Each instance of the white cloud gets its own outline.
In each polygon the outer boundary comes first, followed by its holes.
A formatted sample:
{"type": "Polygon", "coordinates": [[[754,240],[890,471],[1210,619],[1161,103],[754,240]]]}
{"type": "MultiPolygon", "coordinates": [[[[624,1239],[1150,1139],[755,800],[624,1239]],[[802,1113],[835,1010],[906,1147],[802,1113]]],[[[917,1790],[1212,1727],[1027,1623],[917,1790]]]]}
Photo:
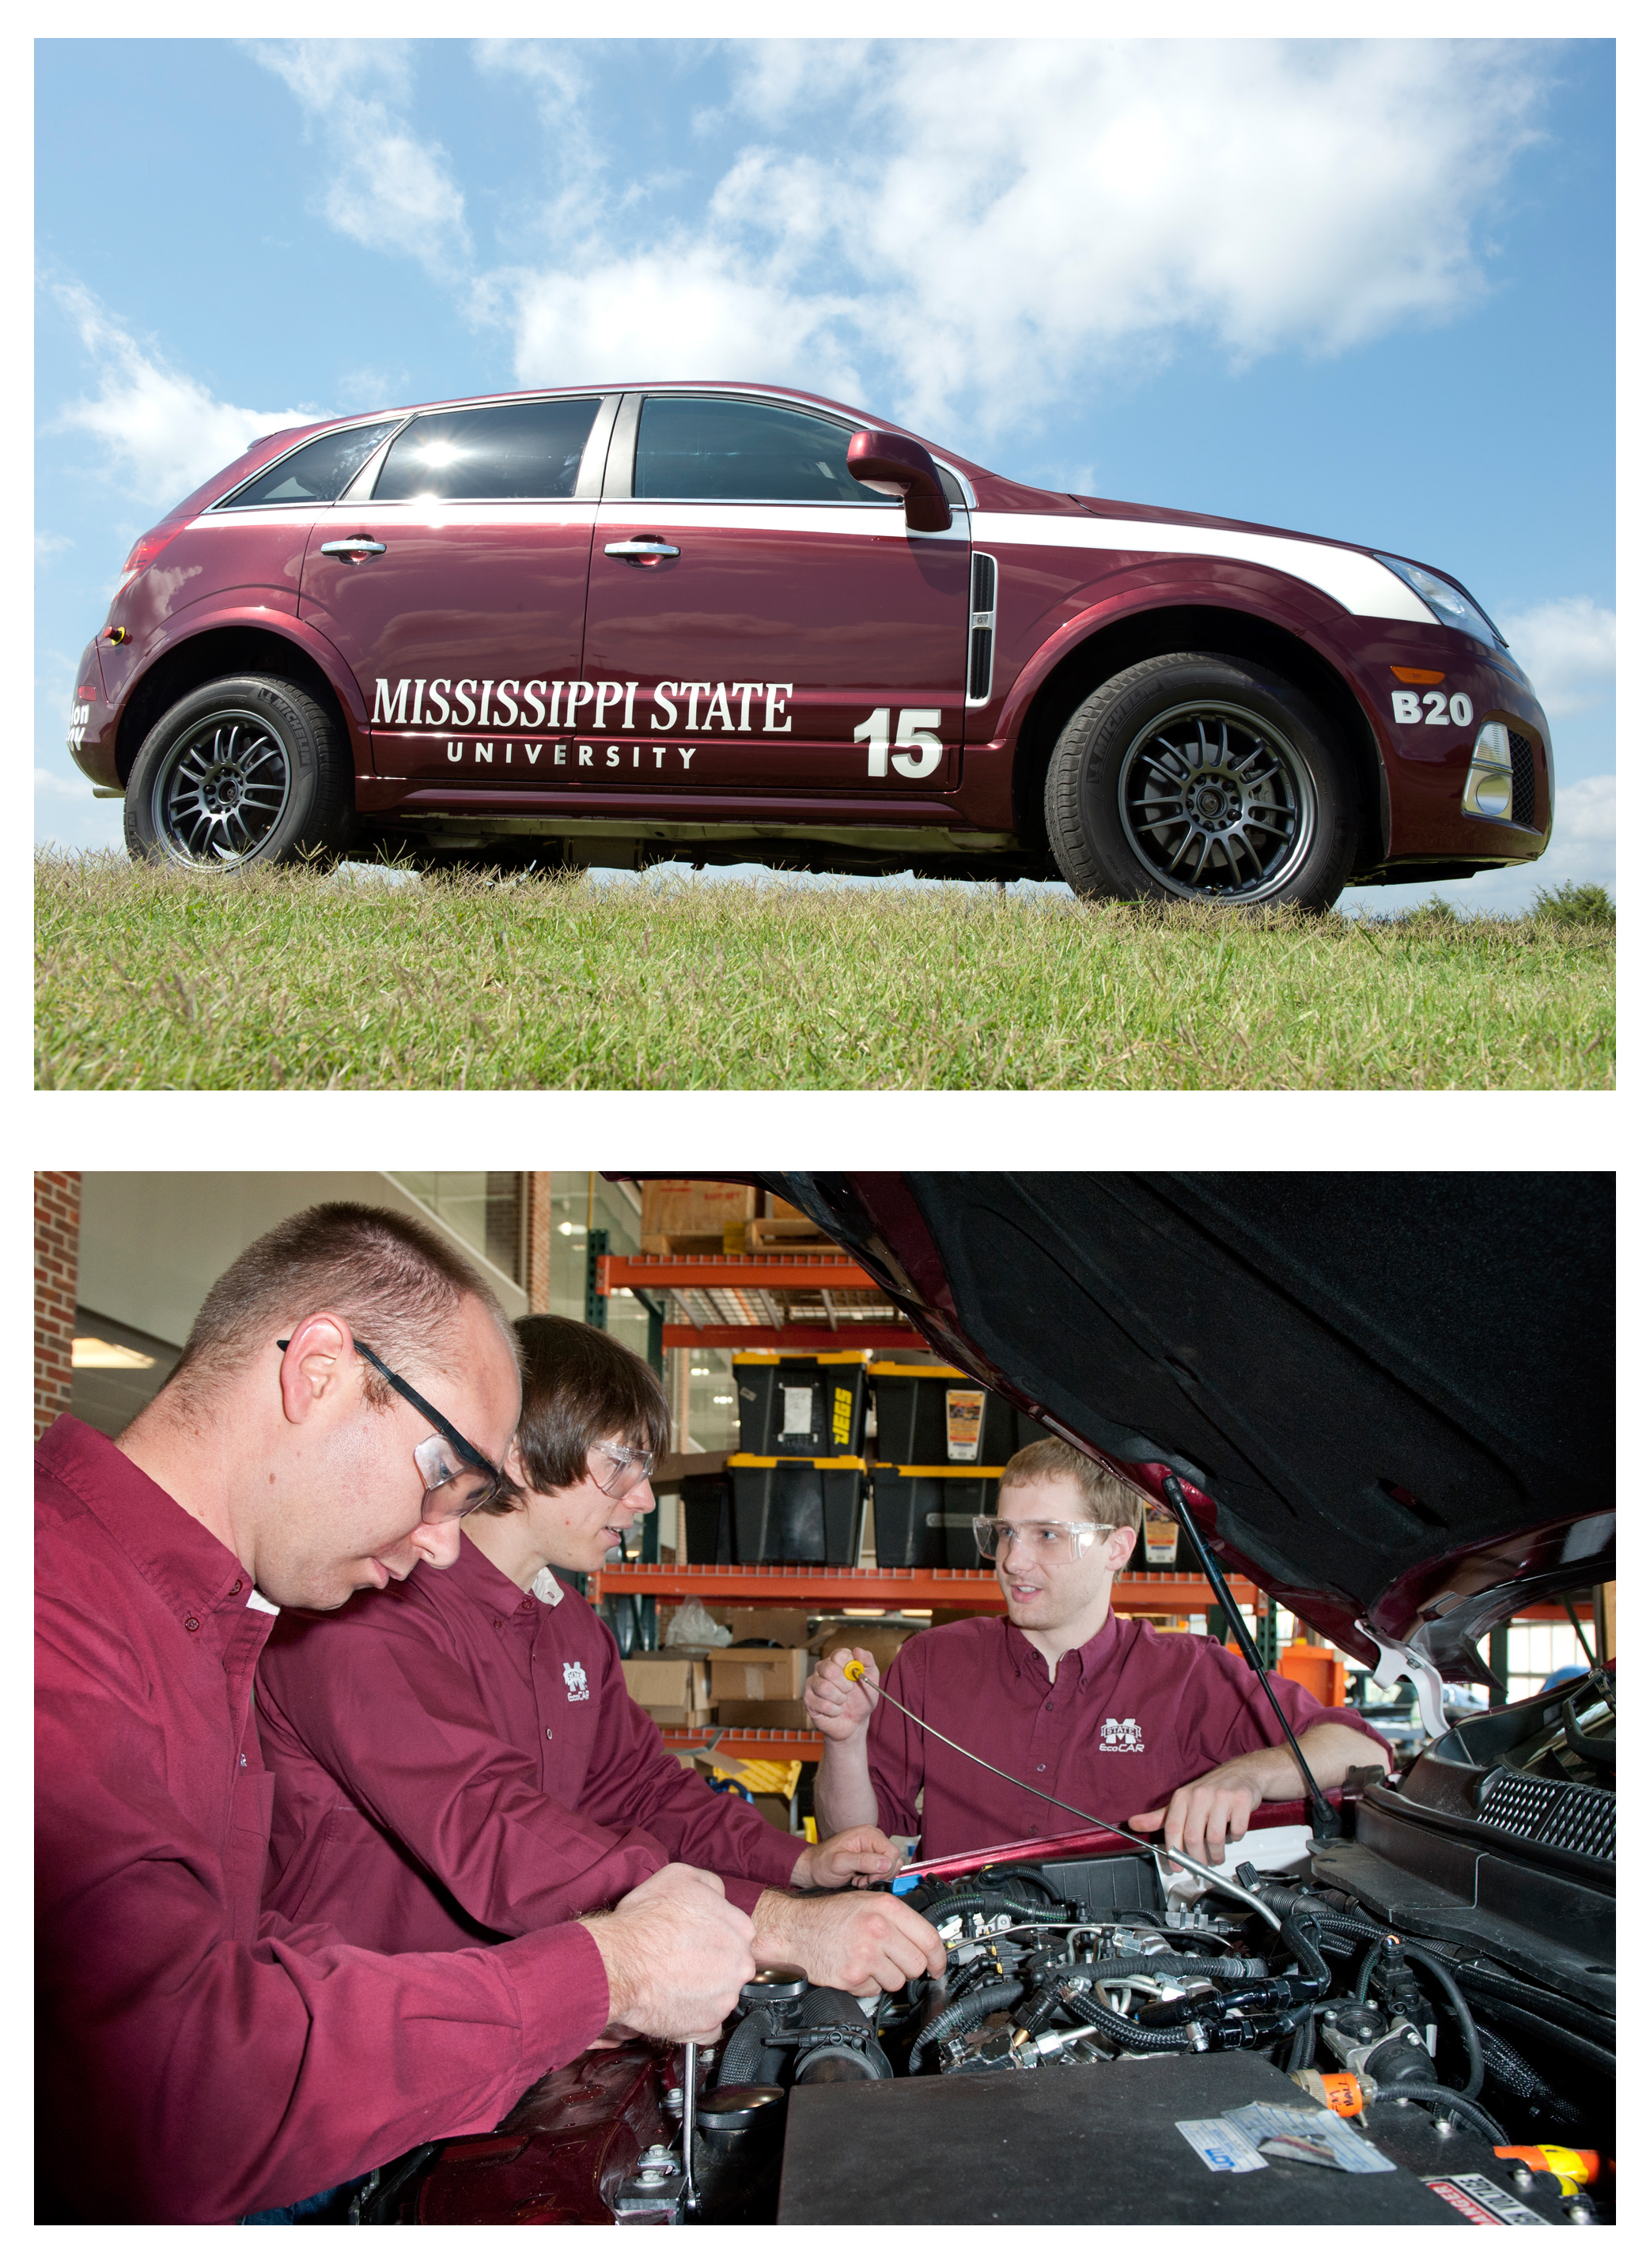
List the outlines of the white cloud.
{"type": "Polygon", "coordinates": [[[1547,602],[1521,612],[1497,616],[1498,624],[1532,683],[1550,718],[1581,714],[1614,695],[1616,663],[1616,614],[1586,597],[1576,596],[1547,602]]]}
{"type": "Polygon", "coordinates": [[[37,559],[42,559],[75,547],[75,538],[42,530],[36,530],[33,538],[34,553],[37,559]]]}
{"type": "Polygon", "coordinates": [[[409,102],[412,88],[411,58],[401,43],[328,40],[253,43],[251,51],[262,65],[284,79],[321,136],[323,160],[313,206],[335,229],[371,249],[415,257],[437,276],[452,281],[471,251],[461,195],[441,144],[419,139],[398,114],[409,102]]]}
{"type": "Polygon", "coordinates": [[[81,285],[60,283],[51,289],[72,320],[97,372],[97,391],[66,406],[50,430],[83,430],[101,444],[129,494],[149,507],[165,507],[181,498],[264,433],[309,421],[320,414],[313,409],[269,411],[246,409],[220,401],[203,385],[142,348],[81,285]]]}
{"type": "Polygon", "coordinates": [[[1528,49],[1496,42],[1035,41],[734,47],[734,110],[763,130],[730,165],[704,209],[635,247],[598,227],[544,274],[496,274],[481,304],[515,309],[517,371],[523,382],[650,368],[667,339],[672,365],[710,376],[785,376],[863,369],[893,388],[899,414],[936,431],[962,414],[983,433],[1035,412],[1080,374],[1133,376],[1200,338],[1234,364],[1285,347],[1334,353],[1411,322],[1446,320],[1488,291],[1477,238],[1539,96],[1538,64],[1528,49]],[[670,317],[638,323],[637,305],[663,288],[670,317]],[[828,148],[798,147],[824,112],[834,121],[828,148]]]}
{"type": "Polygon", "coordinates": [[[91,784],[83,778],[68,778],[55,774],[37,764],[33,769],[33,783],[36,794],[53,796],[76,801],[90,801],[93,799],[91,784]]]}
{"type": "Polygon", "coordinates": [[[1544,862],[1556,869],[1580,862],[1589,869],[1585,880],[1595,878],[1592,870],[1607,858],[1613,876],[1616,835],[1616,778],[1613,774],[1558,784],[1553,838],[1544,862]]]}

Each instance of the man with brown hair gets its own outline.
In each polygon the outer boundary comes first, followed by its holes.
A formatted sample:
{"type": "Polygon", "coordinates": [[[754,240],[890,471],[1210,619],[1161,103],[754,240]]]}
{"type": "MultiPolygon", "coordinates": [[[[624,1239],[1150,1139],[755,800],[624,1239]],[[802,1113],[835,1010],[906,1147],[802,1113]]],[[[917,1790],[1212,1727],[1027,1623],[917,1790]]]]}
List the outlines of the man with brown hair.
{"type": "Polygon", "coordinates": [[[505,1493],[465,1519],[456,1564],[433,1580],[422,1570],[392,1591],[362,1597],[338,1616],[289,1617],[263,1656],[258,1683],[264,1751],[276,1778],[269,1902],[293,1920],[328,1920],[353,1940],[395,1952],[490,1945],[615,1898],[675,1858],[712,1869],[755,1924],[756,1960],[801,1965],[814,1981],[866,1995],[944,1965],[938,1933],[896,1899],[869,1890],[816,1900],[788,1896],[892,1874],[896,1853],[873,1821],[814,1846],[770,1825],[750,1805],[711,1790],[665,1749],[656,1726],[627,1695],[614,1636],[582,1597],[559,1586],[550,1570],[593,1571],[653,1502],[648,1473],[669,1441],[669,1411],[659,1381],[630,1349],[581,1322],[541,1314],[517,1322],[526,1389],[505,1493]]]}
{"type": "Polygon", "coordinates": [[[108,2222],[281,2218],[428,2139],[490,2128],[534,2080],[615,2023],[668,2037],[712,2037],[754,1968],[751,1926],[707,1873],[673,1865],[629,1892],[612,1912],[564,1921],[494,1948],[394,1957],[261,1911],[271,1792],[250,1699],[254,1668],[283,1609],[325,1609],[457,1556],[460,1521],[494,1495],[520,1405],[515,1343],[491,1293],[437,1235],[395,1214],[335,1204],[294,1217],[256,1241],[212,1288],[173,1378],[117,1442],[62,1417],[37,1446],[37,1888],[42,2220],[108,2222]]]}
{"type": "MultiPolygon", "coordinates": [[[[1100,1819],[1117,1821],[1218,1865],[1258,1803],[1301,1796],[1304,1785],[1288,1746],[1273,1743],[1278,1718],[1246,1664],[1215,1642],[1114,1616],[1109,1592],[1133,1549],[1142,1506],[1117,1478],[1052,1436],[1019,1451],[1002,1470],[996,1518],[975,1522],[980,1550],[993,1562],[1007,1617],[972,1617],[912,1638],[899,1652],[886,1679],[889,1696],[999,1769],[1100,1819]]],[[[840,1648],[811,1675],[805,1697],[827,1745],[815,1793],[821,1830],[875,1820],[890,1833],[922,1833],[924,1859],[1077,1830],[1072,1813],[1013,1786],[925,1734],[896,1710],[876,1707],[878,1670],[867,1655],[863,1683],[843,1676],[851,1651],[840,1648]]],[[[1292,1680],[1271,1679],[1319,1784],[1338,1785],[1349,1766],[1389,1762],[1390,1752],[1351,1710],[1323,1708],[1292,1680]]]]}

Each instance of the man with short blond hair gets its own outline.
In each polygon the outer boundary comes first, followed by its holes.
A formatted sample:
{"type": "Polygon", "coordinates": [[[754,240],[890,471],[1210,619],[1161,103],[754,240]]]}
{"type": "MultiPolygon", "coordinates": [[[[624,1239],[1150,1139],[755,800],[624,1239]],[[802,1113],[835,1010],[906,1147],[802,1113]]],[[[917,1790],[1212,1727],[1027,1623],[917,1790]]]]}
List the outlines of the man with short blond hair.
{"type": "Polygon", "coordinates": [[[521,1391],[513,1336],[478,1276],[433,1233],[388,1211],[329,1204],[287,1220],[245,1252],[208,1295],[175,1375],[115,1443],[66,1416],[37,1445],[37,1913],[42,2220],[109,2223],[323,2217],[322,2199],[404,2150],[442,2135],[489,2131],[544,2071],[571,2060],[612,2023],[674,2039],[713,2037],[754,1969],[751,1922],[726,1901],[714,1874],[671,1864],[598,1913],[483,1948],[392,1956],[261,1910],[272,1793],[252,1705],[253,1673],[279,1611],[327,1609],[456,1557],[460,1520],[494,1497],[517,1420],[521,1391]]]}
{"type": "MultiPolygon", "coordinates": [[[[975,1522],[981,1551],[993,1561],[1007,1615],[973,1617],[913,1637],[898,1653],[886,1680],[888,1695],[946,1735],[1040,1793],[1021,1792],[878,1702],[877,1665],[860,1650],[838,1649],[807,1682],[809,1715],[826,1742],[814,1799],[821,1833],[874,1822],[890,1834],[920,1832],[924,1859],[1078,1830],[1080,1822],[1047,1797],[1164,1839],[1217,1864],[1260,1802],[1300,1797],[1304,1784],[1288,1746],[1274,1744],[1278,1717],[1245,1663],[1211,1639],[1163,1631],[1111,1612],[1111,1583],[1130,1560],[1143,1506],[1123,1484],[1065,1443],[1050,1437],[1022,1448],[1002,1470],[996,1517],[975,1522]],[[864,1682],[848,1681],[843,1669],[858,1654],[864,1682]]],[[[1315,1778],[1337,1786],[1348,1767],[1388,1763],[1391,1753],[1351,1710],[1323,1708],[1297,1683],[1270,1678],[1315,1778]]]]}

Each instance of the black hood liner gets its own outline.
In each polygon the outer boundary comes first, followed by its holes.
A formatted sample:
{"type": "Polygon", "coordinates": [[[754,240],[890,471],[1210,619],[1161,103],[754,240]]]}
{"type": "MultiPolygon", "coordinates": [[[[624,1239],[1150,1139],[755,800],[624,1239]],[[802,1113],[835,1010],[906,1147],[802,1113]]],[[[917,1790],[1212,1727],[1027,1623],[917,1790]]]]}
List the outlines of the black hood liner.
{"type": "Polygon", "coordinates": [[[1328,1174],[792,1175],[765,1182],[824,1224],[880,1278],[941,1352],[1154,1490],[1151,1468],[1170,1464],[1217,1503],[1219,1555],[1340,1639],[1396,1585],[1417,1618],[1416,1571],[1447,1568],[1484,1544],[1598,1513],[1614,1504],[1614,1179],[1588,1174],[1328,1174]]]}

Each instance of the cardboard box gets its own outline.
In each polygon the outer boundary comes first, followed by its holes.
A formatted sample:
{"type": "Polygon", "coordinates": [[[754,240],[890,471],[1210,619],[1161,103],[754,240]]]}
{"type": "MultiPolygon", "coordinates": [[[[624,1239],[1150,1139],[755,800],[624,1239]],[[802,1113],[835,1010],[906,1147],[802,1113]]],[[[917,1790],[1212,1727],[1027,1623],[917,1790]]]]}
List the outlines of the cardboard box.
{"type": "MultiPolygon", "coordinates": [[[[628,1696],[652,1713],[658,1710],[708,1712],[712,1700],[703,1661],[640,1653],[626,1660],[622,1663],[628,1696]]],[[[686,1713],[680,1717],[659,1718],[657,1721],[687,1722],[686,1713]]],[[[698,1721],[708,1721],[708,1716],[701,1715],[698,1721]]]]}
{"type": "Polygon", "coordinates": [[[672,1708],[655,1705],[645,1708],[645,1712],[654,1723],[662,1727],[708,1728],[713,1725],[712,1712],[703,1709],[672,1708]]]}
{"type": "Polygon", "coordinates": [[[805,1647],[731,1647],[715,1650],[708,1659],[711,1703],[741,1700],[758,1701],[799,1700],[814,1663],[805,1647]]]}
{"type": "Polygon", "coordinates": [[[726,1233],[732,1233],[737,1249],[743,1250],[746,1225],[755,1217],[758,1193],[748,1184],[730,1182],[651,1178],[642,1182],[642,1215],[640,1241],[644,1252],[664,1252],[670,1239],[712,1240],[719,1248],[726,1233]]]}
{"type": "Polygon", "coordinates": [[[733,1646],[746,1646],[757,1640],[766,1640],[784,1647],[806,1647],[808,1643],[808,1616],[806,1609],[739,1608],[715,1603],[709,1609],[718,1623],[731,1630],[733,1646]]]}
{"type": "Polygon", "coordinates": [[[718,1701],[713,1709],[716,1725],[748,1728],[792,1729],[808,1733],[813,1727],[804,1699],[767,1700],[738,1700],[718,1701]]]}
{"type": "Polygon", "coordinates": [[[916,1632],[905,1628],[888,1628],[878,1624],[839,1622],[822,1625],[809,1642],[809,1652],[821,1660],[842,1647],[860,1648],[876,1661],[880,1674],[885,1673],[901,1647],[916,1632]]]}

